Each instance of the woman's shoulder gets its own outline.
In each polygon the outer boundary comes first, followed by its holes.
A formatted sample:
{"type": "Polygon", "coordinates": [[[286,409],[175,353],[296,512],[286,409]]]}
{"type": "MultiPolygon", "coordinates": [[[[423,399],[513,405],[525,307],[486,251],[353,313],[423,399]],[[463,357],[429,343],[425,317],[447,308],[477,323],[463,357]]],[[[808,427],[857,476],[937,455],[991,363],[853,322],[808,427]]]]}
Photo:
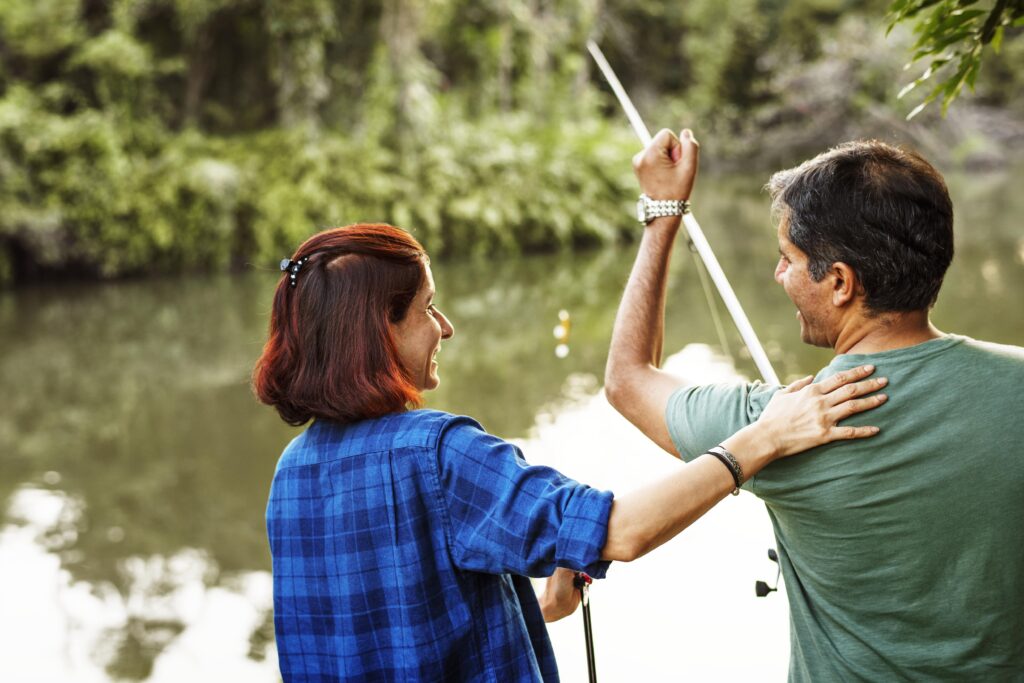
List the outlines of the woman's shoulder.
{"type": "Polygon", "coordinates": [[[478,422],[469,417],[436,410],[421,409],[390,414],[353,423],[342,424],[326,420],[317,420],[285,450],[286,460],[295,465],[310,460],[319,461],[365,453],[411,449],[437,450],[441,449],[479,447],[480,441],[493,439],[478,422]]]}
{"type": "Polygon", "coordinates": [[[437,410],[419,409],[394,413],[353,423],[341,424],[320,420],[306,434],[316,442],[358,442],[362,444],[361,450],[374,449],[382,450],[405,447],[436,447],[443,435],[454,433],[485,433],[478,422],[469,417],[437,410]]]}
{"type": "Polygon", "coordinates": [[[447,441],[453,437],[470,438],[486,433],[482,426],[475,420],[467,416],[429,409],[419,409],[397,414],[393,417],[401,426],[396,435],[396,446],[422,447],[436,449],[442,440],[447,441]]]}

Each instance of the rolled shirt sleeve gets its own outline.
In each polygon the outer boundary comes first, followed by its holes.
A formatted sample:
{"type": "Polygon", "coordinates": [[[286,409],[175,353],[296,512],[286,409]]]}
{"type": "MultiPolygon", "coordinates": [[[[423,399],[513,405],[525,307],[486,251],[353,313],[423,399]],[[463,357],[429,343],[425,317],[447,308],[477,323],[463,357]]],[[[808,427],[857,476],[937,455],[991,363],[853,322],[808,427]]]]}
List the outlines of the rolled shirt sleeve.
{"type": "Polygon", "coordinates": [[[596,578],[604,577],[610,563],[599,559],[606,540],[608,522],[613,496],[611,492],[597,490],[568,478],[550,467],[529,465],[517,447],[487,433],[470,418],[457,418],[446,425],[438,443],[438,463],[442,506],[447,510],[450,549],[456,565],[465,570],[493,573],[510,573],[536,577],[548,576],[559,566],[586,572],[596,578]]]}

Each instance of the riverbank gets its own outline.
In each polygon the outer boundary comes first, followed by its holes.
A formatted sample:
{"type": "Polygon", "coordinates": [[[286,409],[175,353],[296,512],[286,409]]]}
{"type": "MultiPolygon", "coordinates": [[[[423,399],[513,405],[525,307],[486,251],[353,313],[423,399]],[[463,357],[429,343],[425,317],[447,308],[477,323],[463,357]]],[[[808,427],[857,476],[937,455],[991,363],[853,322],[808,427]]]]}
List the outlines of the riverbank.
{"type": "Polygon", "coordinates": [[[628,162],[638,147],[619,107],[583,47],[589,38],[599,43],[651,128],[691,126],[701,141],[704,174],[770,173],[851,138],[874,137],[917,147],[943,171],[1007,168],[1024,157],[1024,29],[1010,27],[983,55],[983,66],[943,119],[935,102],[910,122],[904,119],[925,96],[926,87],[897,96],[925,67],[904,68],[920,40],[909,24],[889,25],[887,0],[856,4],[812,0],[661,3],[492,3],[440,0],[427,13],[417,1],[254,3],[244,0],[113,4],[60,0],[41,4],[20,0],[0,4],[0,288],[60,280],[104,280],[270,268],[314,230],[359,221],[387,221],[413,230],[435,258],[461,258],[575,250],[636,238],[630,215],[637,190],[628,162]]]}
{"type": "MultiPolygon", "coordinates": [[[[207,136],[194,131],[172,133],[151,122],[122,125],[117,119],[88,110],[70,117],[48,112],[43,96],[16,88],[0,101],[0,146],[9,153],[0,166],[0,287],[63,279],[96,280],[190,272],[225,272],[273,265],[317,229],[359,222],[388,222],[411,229],[434,257],[483,257],[569,250],[628,241],[637,236],[631,216],[636,188],[629,161],[639,145],[622,119],[583,115],[544,123],[525,112],[473,120],[458,118],[400,141],[383,140],[364,131],[337,132],[287,128],[233,136],[207,136]]],[[[816,90],[760,109],[751,117],[692,124],[701,141],[704,178],[739,172],[768,174],[851,138],[873,137],[917,148],[944,171],[1003,169],[1024,160],[1024,124],[1006,110],[964,104],[942,120],[934,111],[907,123],[893,107],[856,104],[835,91],[816,90]]],[[[689,121],[687,112],[677,112],[669,120],[689,121]]],[[[663,119],[650,116],[652,127],[663,119]]]]}

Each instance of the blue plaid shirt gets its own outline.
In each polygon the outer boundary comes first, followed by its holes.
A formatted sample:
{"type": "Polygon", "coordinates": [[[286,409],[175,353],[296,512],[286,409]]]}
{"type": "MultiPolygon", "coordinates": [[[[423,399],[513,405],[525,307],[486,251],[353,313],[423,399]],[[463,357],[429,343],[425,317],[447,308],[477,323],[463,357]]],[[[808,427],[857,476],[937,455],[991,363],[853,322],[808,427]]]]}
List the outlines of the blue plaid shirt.
{"type": "Polygon", "coordinates": [[[490,435],[469,418],[421,409],[343,426],[319,419],[285,449],[274,477],[266,515],[273,562],[275,626],[281,671],[285,681],[400,680],[558,681],[556,662],[529,576],[544,577],[560,565],[603,577],[609,564],[598,559],[605,542],[612,495],[569,480],[551,468],[528,465],[517,447],[490,435]]]}

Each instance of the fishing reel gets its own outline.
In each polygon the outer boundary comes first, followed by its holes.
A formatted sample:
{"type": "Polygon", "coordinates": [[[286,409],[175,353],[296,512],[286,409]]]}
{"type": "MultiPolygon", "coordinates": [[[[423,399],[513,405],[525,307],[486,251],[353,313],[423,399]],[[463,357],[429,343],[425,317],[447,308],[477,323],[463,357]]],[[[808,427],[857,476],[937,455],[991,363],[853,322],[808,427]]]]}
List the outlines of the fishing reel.
{"type": "Polygon", "coordinates": [[[776,550],[773,548],[768,548],[768,559],[777,564],[777,574],[774,582],[774,586],[769,586],[767,582],[759,580],[755,582],[755,592],[757,597],[766,597],[772,592],[776,592],[778,589],[779,578],[781,573],[781,568],[776,550]]]}

